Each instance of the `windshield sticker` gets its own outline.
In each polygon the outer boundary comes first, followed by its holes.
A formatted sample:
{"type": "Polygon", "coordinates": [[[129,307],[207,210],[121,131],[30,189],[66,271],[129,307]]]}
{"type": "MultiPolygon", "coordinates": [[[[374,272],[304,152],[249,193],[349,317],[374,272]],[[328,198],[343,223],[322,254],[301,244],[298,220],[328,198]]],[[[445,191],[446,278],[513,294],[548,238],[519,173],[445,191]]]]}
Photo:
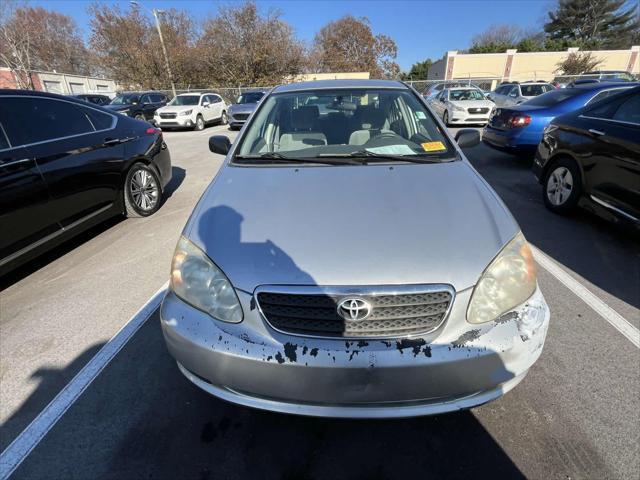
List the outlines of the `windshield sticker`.
{"type": "Polygon", "coordinates": [[[417,119],[422,120],[426,119],[426,114],[424,112],[420,111],[416,111],[415,114],[417,119]]]}
{"type": "Polygon", "coordinates": [[[407,145],[403,144],[395,145],[377,147],[367,148],[366,150],[373,153],[382,154],[405,155],[414,155],[417,153],[407,145]]]}
{"type": "Polygon", "coordinates": [[[422,148],[427,152],[441,151],[446,150],[446,148],[442,141],[434,141],[432,142],[426,142],[421,144],[422,148]]]}

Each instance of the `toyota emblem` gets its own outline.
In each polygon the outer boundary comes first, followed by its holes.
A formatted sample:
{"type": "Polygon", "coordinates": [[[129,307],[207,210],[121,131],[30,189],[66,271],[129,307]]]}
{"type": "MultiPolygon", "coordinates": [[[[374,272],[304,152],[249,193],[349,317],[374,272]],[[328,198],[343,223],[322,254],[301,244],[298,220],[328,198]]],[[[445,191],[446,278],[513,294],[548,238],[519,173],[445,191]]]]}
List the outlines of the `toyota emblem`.
{"type": "Polygon", "coordinates": [[[366,301],[359,298],[346,298],[339,302],[337,309],[338,314],[347,321],[361,321],[369,317],[372,309],[370,304],[366,301]]]}

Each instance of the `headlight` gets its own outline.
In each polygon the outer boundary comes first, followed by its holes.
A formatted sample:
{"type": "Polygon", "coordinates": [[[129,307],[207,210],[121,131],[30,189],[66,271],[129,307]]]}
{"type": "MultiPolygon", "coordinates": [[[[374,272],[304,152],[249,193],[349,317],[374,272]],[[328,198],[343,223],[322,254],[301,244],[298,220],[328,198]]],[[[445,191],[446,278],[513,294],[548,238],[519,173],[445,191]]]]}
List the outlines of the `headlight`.
{"type": "Polygon", "coordinates": [[[191,115],[193,110],[191,109],[192,110],[187,110],[179,113],[179,115],[185,116],[190,115],[191,115]]]}
{"type": "Polygon", "coordinates": [[[170,287],[176,295],[189,304],[207,313],[216,319],[227,322],[236,323],[241,322],[243,318],[243,313],[237,296],[231,284],[222,271],[197,247],[189,240],[181,236],[176,248],[172,262],[170,287]]]}
{"type": "Polygon", "coordinates": [[[465,108],[455,105],[453,105],[453,109],[454,111],[465,112],[466,110],[465,108]]]}
{"type": "Polygon", "coordinates": [[[467,321],[474,324],[483,323],[494,320],[515,307],[526,301],[536,291],[536,268],[531,250],[521,232],[507,244],[485,270],[474,289],[467,312],[467,321]]]}
{"type": "Polygon", "coordinates": [[[159,117],[160,115],[158,111],[154,112],[154,117],[159,117]]]}

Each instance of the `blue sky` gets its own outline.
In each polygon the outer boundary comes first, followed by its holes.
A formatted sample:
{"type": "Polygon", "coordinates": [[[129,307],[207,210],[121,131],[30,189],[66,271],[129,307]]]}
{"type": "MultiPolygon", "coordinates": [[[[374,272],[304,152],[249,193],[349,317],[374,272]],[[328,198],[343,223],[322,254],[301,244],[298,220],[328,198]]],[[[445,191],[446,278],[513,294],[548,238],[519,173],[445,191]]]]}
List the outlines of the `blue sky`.
{"type": "MultiPolygon", "coordinates": [[[[260,9],[278,8],[284,19],[294,27],[298,37],[310,42],[317,31],[325,24],[346,14],[369,17],[374,33],[383,33],[392,37],[398,45],[398,62],[403,70],[409,69],[412,63],[429,58],[438,59],[448,50],[466,48],[469,44],[472,36],[494,24],[513,24],[524,28],[541,27],[548,9],[554,5],[553,0],[451,0],[447,1],[331,0],[314,1],[294,0],[257,0],[260,9]]],[[[173,7],[191,12],[196,19],[203,19],[214,15],[220,5],[230,5],[232,1],[204,0],[143,0],[142,4],[149,8],[166,8],[173,7]]],[[[31,0],[29,4],[43,7],[72,16],[87,36],[89,32],[89,17],[85,8],[92,2],[84,0],[31,0]]],[[[120,3],[123,8],[127,7],[129,1],[117,1],[101,0],[109,4],[120,3]]]]}

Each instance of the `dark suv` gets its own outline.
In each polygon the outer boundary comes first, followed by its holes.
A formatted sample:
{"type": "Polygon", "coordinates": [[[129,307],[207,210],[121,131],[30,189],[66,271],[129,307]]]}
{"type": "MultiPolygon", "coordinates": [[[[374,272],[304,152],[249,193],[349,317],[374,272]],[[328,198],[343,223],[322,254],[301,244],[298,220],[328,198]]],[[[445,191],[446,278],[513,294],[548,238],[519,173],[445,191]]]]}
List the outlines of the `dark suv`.
{"type": "Polygon", "coordinates": [[[147,124],[121,116],[99,106],[69,97],[41,92],[0,89],[0,275],[70,237],[112,216],[122,214],[139,217],[151,215],[160,208],[163,190],[171,178],[172,171],[170,155],[160,130],[147,124]]]}
{"type": "Polygon", "coordinates": [[[164,106],[168,103],[169,99],[164,93],[152,91],[146,92],[129,92],[118,94],[106,108],[139,120],[153,121],[155,111],[159,108],[164,106]]]}

